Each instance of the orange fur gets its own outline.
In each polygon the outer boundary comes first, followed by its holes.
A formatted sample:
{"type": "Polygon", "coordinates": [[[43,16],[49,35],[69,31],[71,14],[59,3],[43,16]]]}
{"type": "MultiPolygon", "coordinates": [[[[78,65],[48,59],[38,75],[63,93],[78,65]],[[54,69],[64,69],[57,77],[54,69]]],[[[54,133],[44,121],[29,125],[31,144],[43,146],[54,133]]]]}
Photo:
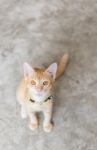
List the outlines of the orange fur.
{"type": "Polygon", "coordinates": [[[48,97],[52,95],[54,79],[52,76],[56,76],[55,77],[55,79],[59,78],[63,72],[66,65],[68,61],[68,55],[65,54],[62,58],[56,72],[56,67],[57,67],[55,63],[47,69],[42,69],[36,68],[32,69],[32,73],[31,71],[31,67],[27,64],[26,63],[26,68],[28,65],[28,74],[24,75],[24,77],[21,81],[18,87],[17,92],[17,99],[21,106],[21,114],[23,118],[27,116],[26,115],[30,118],[30,123],[31,121],[30,127],[32,130],[37,128],[38,126],[37,121],[38,123],[36,116],[34,112],[38,111],[42,111],[43,112],[45,117],[44,124],[44,130],[48,132],[50,132],[52,128],[51,120],[52,114],[53,104],[53,100],[50,100],[46,102],[44,102],[48,97]],[[42,92],[41,96],[35,93],[39,88],[42,92]],[[36,101],[35,103],[31,103],[29,100],[30,98],[35,100],[36,101]],[[31,84],[33,79],[35,84],[36,85],[33,85],[31,84]],[[46,85],[42,84],[45,82],[43,81],[48,81],[45,83],[47,83],[46,85]],[[50,74],[52,72],[52,75],[50,74]],[[50,73],[49,71],[50,69],[50,73]],[[30,72],[30,76],[29,74],[30,72]]]}
{"type": "Polygon", "coordinates": [[[65,68],[68,62],[69,58],[68,54],[64,54],[60,61],[60,63],[59,63],[56,75],[56,79],[60,77],[64,71],[65,68]]]}

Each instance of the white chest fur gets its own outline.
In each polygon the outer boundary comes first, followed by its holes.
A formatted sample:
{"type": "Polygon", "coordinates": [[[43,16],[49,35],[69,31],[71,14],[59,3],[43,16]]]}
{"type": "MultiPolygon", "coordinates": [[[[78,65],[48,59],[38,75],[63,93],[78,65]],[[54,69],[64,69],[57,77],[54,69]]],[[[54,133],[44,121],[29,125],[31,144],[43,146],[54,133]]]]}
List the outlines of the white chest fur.
{"type": "Polygon", "coordinates": [[[53,99],[52,97],[49,101],[49,99],[45,102],[31,102],[30,99],[27,103],[27,108],[30,112],[37,111],[42,111],[51,109],[53,105],[53,99]]]}
{"type": "Polygon", "coordinates": [[[35,94],[31,88],[29,88],[29,93],[31,97],[30,98],[36,102],[31,102],[30,99],[27,103],[27,108],[30,112],[35,111],[42,111],[50,108],[51,107],[52,107],[53,102],[53,98],[52,98],[49,100],[45,102],[44,102],[51,94],[51,93],[47,91],[48,92],[45,92],[42,94],[41,95],[35,94]]]}
{"type": "Polygon", "coordinates": [[[50,95],[50,93],[48,91],[41,94],[42,95],[36,94],[34,93],[32,89],[29,89],[30,94],[31,98],[32,99],[36,101],[37,102],[42,102],[47,99],[50,95]]]}

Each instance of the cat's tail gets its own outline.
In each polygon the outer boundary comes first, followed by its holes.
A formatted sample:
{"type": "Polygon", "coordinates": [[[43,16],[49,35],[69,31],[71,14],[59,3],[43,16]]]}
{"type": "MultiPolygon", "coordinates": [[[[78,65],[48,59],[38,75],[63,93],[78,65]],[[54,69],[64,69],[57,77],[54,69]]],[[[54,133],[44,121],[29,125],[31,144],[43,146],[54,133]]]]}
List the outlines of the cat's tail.
{"type": "Polygon", "coordinates": [[[59,63],[56,75],[56,79],[58,79],[62,74],[63,73],[66,66],[69,60],[69,55],[68,54],[64,54],[59,63]]]}

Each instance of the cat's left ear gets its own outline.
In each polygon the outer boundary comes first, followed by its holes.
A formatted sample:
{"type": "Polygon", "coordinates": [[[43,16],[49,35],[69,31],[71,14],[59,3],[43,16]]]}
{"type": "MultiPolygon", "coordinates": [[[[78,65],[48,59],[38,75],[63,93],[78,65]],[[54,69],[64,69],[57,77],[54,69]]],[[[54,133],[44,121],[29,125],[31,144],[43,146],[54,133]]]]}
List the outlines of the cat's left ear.
{"type": "Polygon", "coordinates": [[[56,77],[57,67],[57,63],[54,63],[52,64],[47,68],[45,72],[49,74],[53,79],[54,81],[56,77]]]}
{"type": "Polygon", "coordinates": [[[23,65],[24,76],[25,78],[32,75],[35,71],[34,70],[26,61],[23,65]]]}

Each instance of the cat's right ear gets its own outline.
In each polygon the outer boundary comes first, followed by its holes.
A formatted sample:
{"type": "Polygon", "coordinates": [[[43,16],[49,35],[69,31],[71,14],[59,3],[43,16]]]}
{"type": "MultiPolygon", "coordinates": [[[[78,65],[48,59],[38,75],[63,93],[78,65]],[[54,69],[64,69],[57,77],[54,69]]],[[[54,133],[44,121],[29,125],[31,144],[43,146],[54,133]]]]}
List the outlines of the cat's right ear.
{"type": "Polygon", "coordinates": [[[26,61],[23,65],[24,76],[25,78],[29,76],[31,76],[34,71],[34,69],[32,69],[32,68],[26,61]]]}

